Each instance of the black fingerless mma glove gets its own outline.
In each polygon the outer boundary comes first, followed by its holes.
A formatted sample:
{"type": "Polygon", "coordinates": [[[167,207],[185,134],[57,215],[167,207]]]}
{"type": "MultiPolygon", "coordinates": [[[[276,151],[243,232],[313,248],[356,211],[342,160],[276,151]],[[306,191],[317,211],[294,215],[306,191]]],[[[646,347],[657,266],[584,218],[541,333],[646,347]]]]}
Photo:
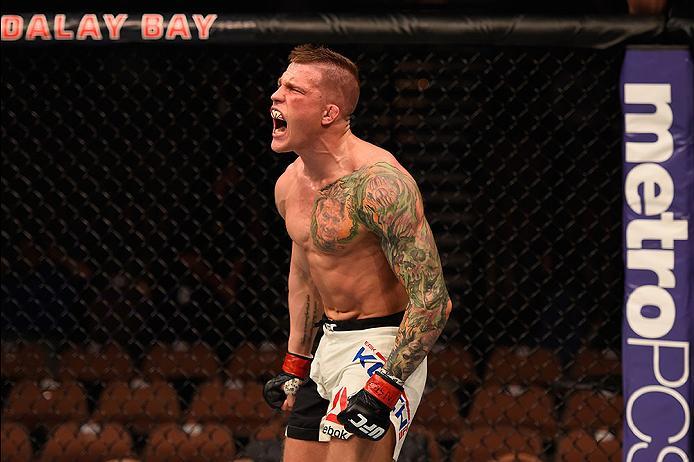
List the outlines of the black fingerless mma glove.
{"type": "Polygon", "coordinates": [[[296,394],[298,388],[306,382],[310,371],[311,359],[303,356],[288,352],[285,357],[282,368],[282,372],[267,382],[264,387],[263,394],[266,401],[273,408],[280,409],[288,395],[296,394]]]}
{"type": "Polygon", "coordinates": [[[347,431],[359,437],[376,441],[381,440],[390,426],[390,413],[397,403],[403,391],[403,387],[398,384],[392,379],[378,370],[369,379],[362,390],[348,398],[347,408],[338,414],[337,418],[347,431]]]}

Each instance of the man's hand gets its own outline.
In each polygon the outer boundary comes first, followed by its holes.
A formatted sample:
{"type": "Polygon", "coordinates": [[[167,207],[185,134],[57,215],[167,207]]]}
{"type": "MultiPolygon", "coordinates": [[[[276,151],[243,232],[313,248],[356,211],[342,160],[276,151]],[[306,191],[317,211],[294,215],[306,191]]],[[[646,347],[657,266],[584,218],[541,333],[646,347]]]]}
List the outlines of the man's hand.
{"type": "Polygon", "coordinates": [[[380,440],[386,433],[390,425],[390,414],[403,391],[403,387],[383,373],[376,371],[367,382],[364,388],[349,398],[346,409],[338,414],[337,418],[347,431],[359,437],[376,441],[380,440]]]}
{"type": "Polygon", "coordinates": [[[265,384],[263,392],[266,402],[273,408],[285,410],[290,410],[293,405],[294,397],[300,386],[306,382],[310,370],[311,358],[309,358],[288,352],[285,357],[281,372],[275,377],[271,379],[265,384]]]}

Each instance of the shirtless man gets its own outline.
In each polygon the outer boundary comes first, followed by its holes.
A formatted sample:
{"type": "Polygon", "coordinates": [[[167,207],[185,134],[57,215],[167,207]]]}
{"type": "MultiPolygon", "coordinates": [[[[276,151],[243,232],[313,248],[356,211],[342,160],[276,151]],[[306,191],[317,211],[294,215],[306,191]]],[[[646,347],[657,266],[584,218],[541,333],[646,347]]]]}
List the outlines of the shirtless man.
{"type": "Polygon", "coordinates": [[[294,152],[299,156],[276,181],[275,202],[293,242],[289,275],[290,334],[283,371],[265,385],[265,397],[270,405],[290,412],[284,454],[284,462],[328,461],[353,462],[396,460],[423,392],[426,379],[426,355],[441,333],[452,308],[445,284],[437,249],[423,210],[422,198],[415,181],[390,153],[355,136],[350,129],[350,118],[359,97],[358,68],[347,58],[326,48],[304,45],[296,47],[289,56],[290,64],[278,82],[278,88],[272,96],[271,113],[274,125],[271,148],[277,153],[294,152]],[[312,349],[317,330],[322,325],[324,333],[313,356],[312,349]]]}

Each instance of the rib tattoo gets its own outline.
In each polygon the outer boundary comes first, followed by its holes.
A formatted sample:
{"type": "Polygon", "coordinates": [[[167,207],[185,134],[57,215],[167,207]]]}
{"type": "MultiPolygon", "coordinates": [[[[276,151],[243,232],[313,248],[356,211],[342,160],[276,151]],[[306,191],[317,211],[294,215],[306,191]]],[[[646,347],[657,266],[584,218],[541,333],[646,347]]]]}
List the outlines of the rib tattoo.
{"type": "Polygon", "coordinates": [[[304,328],[301,340],[302,345],[312,345],[318,329],[315,324],[319,321],[322,311],[319,306],[318,301],[311,301],[311,297],[307,293],[306,298],[304,314],[304,328]]]}

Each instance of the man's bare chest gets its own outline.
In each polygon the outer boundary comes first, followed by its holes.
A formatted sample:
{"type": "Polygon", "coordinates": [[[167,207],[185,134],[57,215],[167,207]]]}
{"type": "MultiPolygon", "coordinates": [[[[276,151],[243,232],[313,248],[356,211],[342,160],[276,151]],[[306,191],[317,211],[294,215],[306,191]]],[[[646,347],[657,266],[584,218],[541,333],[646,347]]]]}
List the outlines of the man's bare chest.
{"type": "Polygon", "coordinates": [[[339,181],[329,187],[317,192],[296,190],[294,195],[287,200],[286,226],[292,240],[307,250],[328,254],[338,254],[349,250],[351,246],[356,245],[364,238],[368,230],[360,223],[358,211],[358,200],[355,189],[351,185],[344,182],[339,181]]]}

